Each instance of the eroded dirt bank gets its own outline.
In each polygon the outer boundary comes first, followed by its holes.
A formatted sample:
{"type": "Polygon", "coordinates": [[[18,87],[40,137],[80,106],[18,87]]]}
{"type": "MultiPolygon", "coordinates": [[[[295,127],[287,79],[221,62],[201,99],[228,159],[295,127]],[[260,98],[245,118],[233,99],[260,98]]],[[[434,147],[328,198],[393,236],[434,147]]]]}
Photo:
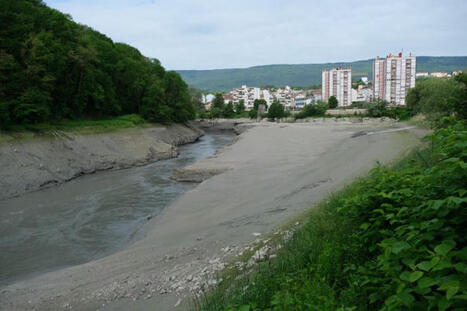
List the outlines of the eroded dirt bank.
{"type": "Polygon", "coordinates": [[[67,133],[58,133],[54,136],[29,140],[14,140],[0,144],[0,200],[27,192],[32,191],[62,183],[81,175],[103,170],[126,168],[146,164],[150,162],[173,157],[178,154],[175,146],[196,141],[204,133],[194,126],[176,125],[145,128],[131,128],[119,130],[111,133],[87,135],[79,135],[67,133]]]}
{"type": "Polygon", "coordinates": [[[119,253],[85,264],[45,274],[0,288],[0,310],[157,310],[187,309],[190,295],[214,284],[216,272],[222,269],[226,261],[237,254],[261,233],[268,233],[286,220],[301,212],[357,176],[365,173],[378,163],[387,163],[406,153],[420,142],[419,137],[410,129],[395,131],[386,131],[390,124],[374,122],[348,123],[315,122],[311,123],[282,124],[261,123],[240,135],[236,143],[224,149],[213,157],[199,162],[188,168],[199,172],[217,170],[223,172],[200,183],[197,187],[181,196],[160,215],[149,222],[144,229],[145,237],[119,253]]]}

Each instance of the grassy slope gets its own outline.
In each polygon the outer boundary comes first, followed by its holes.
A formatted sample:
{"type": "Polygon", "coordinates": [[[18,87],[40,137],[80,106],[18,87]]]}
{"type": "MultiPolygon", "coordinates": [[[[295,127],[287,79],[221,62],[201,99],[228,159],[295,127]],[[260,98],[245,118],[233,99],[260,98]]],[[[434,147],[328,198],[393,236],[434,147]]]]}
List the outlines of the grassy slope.
{"type": "Polygon", "coordinates": [[[442,130],[432,139],[432,146],[421,152],[416,152],[391,168],[377,168],[367,177],[355,182],[344,190],[334,195],[311,211],[305,224],[295,232],[289,241],[275,241],[284,246],[277,252],[277,258],[267,260],[255,266],[253,270],[229,272],[220,288],[201,300],[202,310],[415,310],[460,310],[467,299],[467,240],[465,224],[467,220],[467,171],[466,158],[467,130],[464,126],[442,130]]]}
{"type": "MultiPolygon", "coordinates": [[[[192,87],[205,90],[214,91],[228,90],[245,84],[251,86],[275,85],[308,86],[321,84],[321,72],[323,68],[329,68],[338,66],[351,67],[355,78],[363,76],[372,77],[372,65],[373,59],[353,62],[343,63],[309,64],[285,65],[275,65],[259,66],[242,69],[195,70],[178,70],[184,80],[192,87]]],[[[417,58],[417,72],[426,71],[430,72],[439,71],[446,71],[450,72],[457,69],[463,69],[467,68],[467,56],[457,57],[435,57],[421,56],[417,58]]]]}
{"type": "Polygon", "coordinates": [[[41,138],[46,138],[54,135],[58,132],[62,132],[86,135],[89,134],[95,134],[111,132],[121,129],[128,128],[144,127],[150,125],[150,123],[148,123],[138,115],[125,115],[118,117],[99,120],[70,120],[52,123],[44,123],[25,125],[16,125],[12,126],[6,131],[0,131],[0,144],[7,142],[19,140],[25,140],[41,138]]]}

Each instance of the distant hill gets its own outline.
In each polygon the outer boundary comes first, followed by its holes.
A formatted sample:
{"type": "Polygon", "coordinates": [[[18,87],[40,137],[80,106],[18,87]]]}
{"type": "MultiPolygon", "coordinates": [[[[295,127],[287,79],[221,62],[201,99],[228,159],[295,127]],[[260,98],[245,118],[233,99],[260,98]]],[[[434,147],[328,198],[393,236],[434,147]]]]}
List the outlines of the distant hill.
{"type": "MultiPolygon", "coordinates": [[[[321,84],[321,72],[323,68],[328,68],[339,66],[347,67],[351,65],[354,79],[363,76],[367,76],[372,80],[372,67],[373,59],[359,61],[335,63],[315,64],[273,65],[258,66],[241,69],[192,70],[178,70],[184,80],[192,87],[204,90],[215,91],[228,90],[245,84],[249,86],[258,86],[271,85],[282,86],[286,85],[295,86],[308,86],[321,84]]],[[[451,57],[443,57],[419,56],[417,59],[417,72],[433,72],[440,71],[451,72],[455,70],[467,68],[467,56],[451,57]]]]}

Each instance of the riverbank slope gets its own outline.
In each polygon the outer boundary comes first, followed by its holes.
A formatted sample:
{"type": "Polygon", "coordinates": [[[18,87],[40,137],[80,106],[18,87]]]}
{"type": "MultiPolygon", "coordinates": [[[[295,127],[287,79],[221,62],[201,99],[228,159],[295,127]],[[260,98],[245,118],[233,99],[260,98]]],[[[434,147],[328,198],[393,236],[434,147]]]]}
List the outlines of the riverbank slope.
{"type": "Polygon", "coordinates": [[[70,180],[82,175],[110,169],[122,169],[142,165],[159,160],[177,156],[176,146],[195,141],[204,133],[195,126],[179,125],[161,126],[139,127],[120,129],[107,133],[84,135],[74,133],[59,131],[28,139],[2,139],[0,146],[0,200],[59,184],[70,180]]]}
{"type": "Polygon", "coordinates": [[[91,310],[101,309],[114,310],[158,310],[187,309],[189,292],[198,292],[207,284],[215,284],[215,275],[225,264],[260,234],[268,233],[279,225],[325,197],[331,192],[363,174],[379,163],[387,163],[401,156],[420,143],[419,135],[411,129],[387,131],[388,124],[375,122],[354,124],[346,122],[286,124],[262,123],[241,134],[237,142],[211,157],[192,166],[198,170],[221,169],[222,173],[204,181],[195,188],[180,197],[160,215],[149,222],[144,229],[145,237],[119,253],[85,264],[42,275],[28,280],[20,281],[0,289],[0,299],[5,310],[45,310],[56,309],[91,310]]]}

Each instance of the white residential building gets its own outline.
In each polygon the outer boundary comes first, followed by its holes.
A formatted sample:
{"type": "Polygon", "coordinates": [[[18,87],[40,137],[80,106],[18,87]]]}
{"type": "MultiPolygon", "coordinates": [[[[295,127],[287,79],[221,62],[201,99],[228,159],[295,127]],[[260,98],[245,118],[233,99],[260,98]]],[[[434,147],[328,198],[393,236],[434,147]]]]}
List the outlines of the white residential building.
{"type": "Polygon", "coordinates": [[[320,89],[311,89],[310,92],[311,97],[312,95],[312,100],[313,102],[317,102],[318,100],[322,100],[323,96],[322,98],[322,90],[320,89]]]}
{"type": "Polygon", "coordinates": [[[361,85],[359,85],[357,89],[358,90],[352,89],[352,102],[368,102],[372,100],[373,95],[373,91],[370,87],[361,85]]]}
{"type": "Polygon", "coordinates": [[[254,101],[257,99],[264,99],[269,107],[275,99],[276,99],[288,109],[293,109],[294,105],[294,96],[293,92],[289,86],[275,90],[262,89],[255,87],[248,87],[244,84],[242,87],[233,89],[233,90],[224,96],[224,98],[228,98],[230,100],[235,104],[243,100],[245,105],[245,109],[249,110],[253,109],[254,105],[254,101]]]}
{"type": "Polygon", "coordinates": [[[294,97],[293,110],[301,110],[304,106],[312,103],[313,101],[313,95],[308,91],[297,91],[299,92],[295,92],[294,97]]]}
{"type": "Polygon", "coordinates": [[[285,108],[290,110],[293,109],[294,105],[294,96],[293,92],[289,86],[287,86],[283,89],[279,88],[274,93],[274,97],[273,95],[274,100],[278,100],[281,104],[285,106],[285,108]]]}
{"type": "Polygon", "coordinates": [[[427,72],[417,72],[416,74],[416,78],[424,78],[429,77],[429,73],[427,72]]]}
{"type": "Polygon", "coordinates": [[[429,75],[436,78],[444,78],[448,77],[448,73],[446,72],[433,72],[429,75]]]}
{"type": "Polygon", "coordinates": [[[404,58],[400,52],[398,55],[389,55],[384,59],[376,58],[374,62],[373,74],[374,74],[373,84],[374,98],[378,98],[386,101],[392,104],[399,105],[405,105],[405,101],[406,95],[409,89],[415,87],[416,67],[416,57],[411,55],[405,57],[404,58]]]}
{"type": "Polygon", "coordinates": [[[334,96],[338,99],[338,105],[343,107],[351,105],[352,101],[351,84],[351,69],[344,69],[341,67],[337,68],[334,68],[328,71],[323,69],[322,74],[322,99],[328,103],[329,97],[334,96]]]}

